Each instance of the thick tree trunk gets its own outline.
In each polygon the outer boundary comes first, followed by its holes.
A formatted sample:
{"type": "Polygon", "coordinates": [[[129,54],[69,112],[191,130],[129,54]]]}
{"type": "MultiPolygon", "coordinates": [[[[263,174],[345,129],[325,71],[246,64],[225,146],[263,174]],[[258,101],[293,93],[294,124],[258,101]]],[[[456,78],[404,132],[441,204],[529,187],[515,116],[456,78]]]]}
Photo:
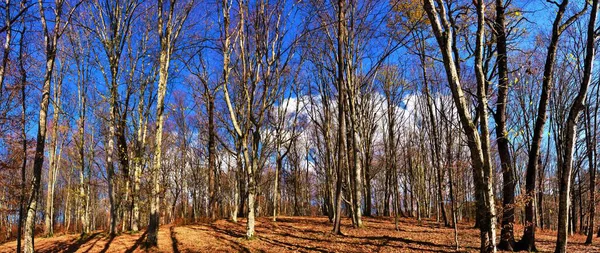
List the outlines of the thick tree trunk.
{"type": "Polygon", "coordinates": [[[162,138],[165,119],[164,111],[165,109],[165,98],[169,73],[170,59],[173,52],[175,42],[190,11],[192,5],[185,5],[182,9],[180,6],[181,15],[177,16],[174,13],[177,8],[175,7],[176,1],[170,1],[168,9],[162,0],[158,0],[158,35],[160,44],[159,63],[159,74],[156,113],[156,124],[154,154],[154,159],[151,170],[151,181],[150,214],[146,242],[148,246],[153,247],[157,246],[157,237],[160,221],[160,191],[159,174],[161,173],[162,153],[162,138]]]}
{"type": "Polygon", "coordinates": [[[151,171],[151,185],[150,210],[150,216],[146,241],[149,246],[157,246],[157,237],[160,220],[160,190],[159,175],[161,171],[162,155],[162,137],[165,118],[164,113],[166,89],[171,52],[171,44],[170,37],[172,36],[169,31],[165,34],[163,29],[172,25],[163,23],[163,3],[159,0],[159,22],[158,26],[161,48],[159,62],[159,73],[156,114],[156,124],[155,141],[154,158],[151,171]]]}
{"type": "MultiPolygon", "coordinates": [[[[161,38],[160,68],[158,87],[157,112],[157,120],[155,138],[155,143],[154,158],[151,172],[152,176],[151,183],[152,188],[150,202],[150,218],[148,228],[147,243],[151,246],[157,246],[157,236],[160,220],[160,191],[159,174],[161,169],[162,155],[161,149],[162,145],[162,136],[165,117],[164,114],[164,100],[166,92],[166,86],[168,77],[169,61],[170,54],[163,45],[165,38],[161,38]]],[[[158,29],[162,31],[162,26],[158,29]]]]}
{"type": "Polygon", "coordinates": [[[515,242],[514,238],[515,192],[515,177],[513,173],[512,162],[506,128],[506,115],[507,99],[509,83],[508,78],[507,47],[505,27],[505,8],[503,0],[495,0],[496,14],[496,19],[494,23],[498,54],[497,58],[498,64],[498,97],[494,117],[496,124],[496,132],[498,151],[501,163],[503,178],[503,202],[502,225],[500,241],[498,247],[500,250],[513,251],[515,242]]]}

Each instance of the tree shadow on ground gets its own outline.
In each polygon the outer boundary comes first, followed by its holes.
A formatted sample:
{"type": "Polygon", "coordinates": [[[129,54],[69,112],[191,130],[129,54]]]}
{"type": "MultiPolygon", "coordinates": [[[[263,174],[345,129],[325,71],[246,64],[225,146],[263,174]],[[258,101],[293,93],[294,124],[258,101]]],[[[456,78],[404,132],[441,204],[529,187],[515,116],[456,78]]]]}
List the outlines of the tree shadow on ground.
{"type": "MultiPolygon", "coordinates": [[[[372,228],[375,235],[357,235],[353,232],[346,235],[337,236],[330,233],[328,220],[324,219],[313,220],[294,217],[280,217],[277,222],[266,221],[262,220],[257,229],[259,235],[257,239],[269,245],[271,249],[308,252],[329,252],[341,249],[346,249],[350,252],[370,251],[377,252],[385,249],[400,252],[406,251],[425,252],[456,252],[455,245],[436,241],[435,236],[428,238],[405,238],[402,234],[386,235],[389,231],[388,227],[394,224],[386,222],[392,220],[379,220],[369,217],[368,222],[373,224],[372,228]]],[[[208,234],[217,240],[226,244],[233,250],[239,252],[250,252],[248,247],[253,248],[254,243],[248,244],[243,241],[245,236],[243,228],[239,223],[235,226],[229,223],[212,223],[211,225],[194,228],[208,234]]],[[[426,230],[417,229],[413,230],[400,227],[400,231],[404,234],[425,233],[444,233],[439,225],[432,222],[424,222],[420,224],[410,223],[414,227],[420,227],[426,230]]],[[[461,250],[474,251],[479,249],[472,246],[462,246],[461,250]]],[[[352,227],[344,225],[344,229],[355,231],[352,227]]]]}
{"type": "Polygon", "coordinates": [[[53,243],[51,247],[47,248],[36,248],[36,252],[54,252],[61,251],[70,252],[74,252],[80,249],[82,246],[100,235],[100,233],[93,233],[95,234],[83,235],[79,236],[79,238],[71,240],[64,242],[57,242],[53,243]]]}
{"type": "MultiPolygon", "coordinates": [[[[250,250],[246,247],[233,239],[228,238],[224,236],[219,235],[215,235],[215,238],[219,239],[223,241],[231,243],[239,252],[250,252],[250,250]]],[[[234,238],[238,238],[244,240],[245,238],[245,234],[241,233],[237,233],[233,231],[226,230],[219,228],[213,224],[211,224],[211,228],[219,234],[224,234],[234,238]]]]}
{"type": "MultiPolygon", "coordinates": [[[[347,248],[355,248],[359,246],[370,246],[376,248],[376,253],[383,248],[393,248],[400,251],[405,250],[410,250],[426,252],[455,252],[454,246],[450,245],[436,243],[425,240],[416,240],[386,235],[387,236],[358,236],[348,235],[340,236],[338,240],[330,237],[328,232],[320,229],[315,229],[299,227],[292,225],[292,223],[298,223],[298,219],[289,218],[287,219],[281,219],[281,223],[275,225],[271,224],[267,225],[268,231],[276,236],[267,236],[260,239],[273,245],[291,249],[302,249],[310,251],[318,251],[320,252],[329,251],[329,247],[320,247],[319,243],[346,245],[347,248]],[[295,242],[290,242],[286,240],[282,240],[279,238],[293,238],[298,240],[295,242]],[[351,239],[351,241],[345,240],[343,238],[351,239]]],[[[322,222],[312,222],[309,220],[300,223],[309,224],[319,228],[322,222]]],[[[471,247],[465,248],[477,250],[477,248],[471,247]]],[[[411,232],[401,228],[400,231],[411,232]]],[[[424,227],[428,227],[432,224],[425,224],[424,227]]],[[[380,221],[376,223],[386,224],[380,221]]],[[[374,229],[382,229],[379,226],[374,229]]],[[[348,227],[347,229],[353,229],[348,227]]]]}
{"type": "Polygon", "coordinates": [[[178,253],[180,252],[178,248],[178,243],[177,239],[175,235],[175,231],[174,230],[175,226],[171,226],[170,229],[170,235],[172,242],[172,248],[174,253],[178,253]]]}
{"type": "Polygon", "coordinates": [[[209,229],[199,228],[201,227],[195,227],[191,229],[202,231],[207,233],[214,232],[216,234],[211,234],[214,238],[227,244],[232,246],[236,250],[234,251],[248,253],[251,251],[248,248],[236,240],[236,238],[244,240],[244,233],[237,233],[233,231],[222,229],[218,227],[214,224],[210,224],[209,229]]]}
{"type": "Polygon", "coordinates": [[[87,250],[83,253],[88,253],[98,242],[99,241],[103,238],[99,237],[86,249],[87,250]]]}
{"type": "Polygon", "coordinates": [[[116,236],[115,235],[111,235],[110,234],[109,239],[106,243],[104,247],[100,252],[101,253],[106,253],[108,250],[110,246],[110,245],[116,236]]]}
{"type": "Polygon", "coordinates": [[[303,249],[309,251],[325,252],[329,252],[331,251],[323,247],[315,246],[312,247],[305,244],[304,245],[286,242],[272,238],[262,237],[260,239],[265,242],[281,247],[293,250],[303,249]]]}
{"type": "MultiPolygon", "coordinates": [[[[348,237],[365,240],[365,244],[369,244],[373,241],[384,241],[386,245],[387,242],[394,241],[410,245],[421,245],[433,248],[438,248],[439,250],[433,250],[431,251],[444,252],[455,252],[453,245],[442,244],[421,240],[417,240],[405,238],[389,236],[385,235],[386,236],[352,236],[348,235],[348,237]],[[441,250],[442,249],[447,249],[450,251],[441,250]]],[[[460,248],[479,250],[475,247],[464,246],[460,248]]],[[[424,248],[419,250],[425,250],[424,248]]]]}
{"type": "Polygon", "coordinates": [[[133,246],[126,251],[124,252],[126,253],[130,253],[134,252],[134,250],[141,246],[144,242],[147,234],[147,230],[145,230],[143,234],[141,234],[139,238],[136,241],[133,246]]]}

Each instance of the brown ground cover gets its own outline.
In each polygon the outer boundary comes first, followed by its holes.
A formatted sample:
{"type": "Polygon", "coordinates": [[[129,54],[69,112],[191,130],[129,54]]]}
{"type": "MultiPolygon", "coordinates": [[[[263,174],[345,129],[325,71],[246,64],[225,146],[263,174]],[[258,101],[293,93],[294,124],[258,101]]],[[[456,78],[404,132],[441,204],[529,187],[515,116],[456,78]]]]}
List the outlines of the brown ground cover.
{"type": "MultiPolygon", "coordinates": [[[[159,231],[158,248],[147,250],[144,246],[145,233],[125,234],[112,238],[101,232],[95,232],[85,237],[71,234],[58,236],[51,238],[36,238],[36,252],[456,252],[454,244],[454,229],[446,228],[431,220],[417,221],[413,219],[401,219],[400,231],[394,231],[393,218],[365,218],[365,228],[355,229],[350,227],[350,220],[344,220],[342,230],[345,236],[335,236],[330,233],[331,225],[325,217],[280,217],[277,222],[271,222],[270,218],[258,218],[256,227],[258,238],[251,240],[242,239],[245,233],[245,219],[236,224],[225,220],[219,220],[212,223],[175,226],[171,225],[162,226],[159,231]]],[[[460,252],[476,252],[479,244],[478,230],[472,228],[472,224],[460,224],[459,228],[460,252]]],[[[584,246],[585,236],[577,234],[569,238],[569,252],[600,252],[600,239],[596,239],[593,246],[584,246]]],[[[554,247],[555,231],[538,231],[538,250],[551,253],[554,247]]],[[[15,252],[16,242],[11,242],[0,245],[0,252],[15,252]]],[[[523,231],[518,227],[515,235],[520,235],[523,231]]]]}

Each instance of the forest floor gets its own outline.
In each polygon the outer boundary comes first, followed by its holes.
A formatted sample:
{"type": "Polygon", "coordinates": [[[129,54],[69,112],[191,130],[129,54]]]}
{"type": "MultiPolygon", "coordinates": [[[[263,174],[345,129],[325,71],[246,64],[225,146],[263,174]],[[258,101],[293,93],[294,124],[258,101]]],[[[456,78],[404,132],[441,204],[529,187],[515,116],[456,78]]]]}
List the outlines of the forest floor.
{"type": "MultiPolygon", "coordinates": [[[[35,244],[36,252],[186,252],[456,252],[454,244],[454,230],[443,226],[432,220],[417,221],[405,218],[400,219],[399,230],[395,232],[393,218],[364,218],[364,228],[354,229],[350,226],[351,221],[347,219],[343,220],[342,237],[330,234],[331,226],[326,217],[279,217],[277,222],[272,222],[269,217],[258,218],[256,225],[257,239],[245,240],[245,218],[236,223],[224,220],[219,220],[211,223],[174,226],[166,225],[160,227],[158,247],[150,250],[144,248],[145,233],[129,234],[125,233],[112,238],[99,231],[84,237],[73,234],[57,236],[52,238],[36,238],[35,244]]],[[[460,252],[477,252],[479,244],[478,230],[472,228],[472,224],[459,224],[459,234],[460,252]]],[[[568,252],[600,252],[600,239],[595,238],[594,245],[584,246],[585,235],[577,234],[569,237],[568,252]]],[[[538,251],[549,252],[554,250],[555,231],[544,231],[538,230],[536,235],[538,251]]],[[[16,241],[0,244],[0,252],[16,252],[16,241]]],[[[514,235],[522,235],[522,230],[518,226],[514,235]]]]}

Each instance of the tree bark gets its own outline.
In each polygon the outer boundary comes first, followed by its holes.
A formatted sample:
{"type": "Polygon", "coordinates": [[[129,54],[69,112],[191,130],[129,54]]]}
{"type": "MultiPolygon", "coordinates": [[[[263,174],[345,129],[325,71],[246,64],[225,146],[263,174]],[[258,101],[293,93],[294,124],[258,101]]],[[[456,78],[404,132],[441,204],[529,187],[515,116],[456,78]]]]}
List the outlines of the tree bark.
{"type": "Polygon", "coordinates": [[[140,212],[139,208],[140,190],[142,168],[145,161],[144,151],[146,144],[148,113],[149,105],[145,111],[144,107],[145,103],[144,95],[144,91],[148,82],[144,82],[141,88],[140,97],[138,104],[138,121],[136,141],[133,178],[132,197],[131,226],[131,230],[136,233],[139,229],[140,221],[140,212]]]}
{"type": "Polygon", "coordinates": [[[346,148],[346,137],[345,106],[345,96],[346,94],[344,80],[344,74],[345,67],[343,55],[343,44],[345,32],[344,1],[346,0],[338,0],[337,5],[337,79],[336,83],[338,91],[338,117],[337,156],[337,171],[336,194],[335,216],[332,234],[341,235],[341,223],[342,187],[343,173],[346,169],[345,159],[346,153],[345,146],[346,148]]]}
{"type": "MultiPolygon", "coordinates": [[[[395,106],[393,102],[396,92],[397,87],[394,86],[394,80],[387,80],[384,83],[384,92],[386,99],[386,109],[388,121],[387,127],[388,139],[386,143],[386,190],[385,194],[388,194],[387,189],[391,188],[393,192],[392,197],[393,198],[394,220],[395,230],[399,230],[398,224],[399,208],[399,190],[397,166],[397,152],[395,132],[396,122],[396,115],[395,106]],[[393,187],[389,186],[393,183],[393,187]],[[387,178],[393,176],[393,178],[387,178]]],[[[385,199],[386,203],[389,203],[389,195],[385,199]]]]}
{"type": "Polygon", "coordinates": [[[53,126],[51,134],[51,149],[48,175],[46,203],[44,216],[45,222],[45,227],[44,232],[46,237],[53,237],[54,219],[54,192],[56,180],[56,175],[58,172],[58,158],[57,156],[59,147],[58,143],[59,111],[61,107],[60,100],[62,83],[59,81],[54,83],[54,88],[55,90],[53,108],[54,106],[53,119],[53,126]]]}
{"type": "MultiPolygon", "coordinates": [[[[25,43],[23,36],[25,33],[27,26],[23,25],[20,33],[21,37],[19,41],[19,72],[21,77],[20,81],[21,95],[21,128],[22,148],[23,154],[21,169],[20,195],[19,202],[19,213],[17,235],[17,252],[21,253],[21,240],[23,227],[24,209],[25,196],[26,172],[28,155],[27,152],[27,144],[26,121],[26,96],[27,74],[25,67],[24,55],[25,43]]],[[[24,2],[22,2],[20,7],[23,7],[24,2]]]]}
{"type": "Polygon", "coordinates": [[[589,201],[589,212],[587,228],[587,237],[585,243],[587,245],[591,245],[593,240],[594,231],[595,207],[596,203],[595,192],[596,187],[597,153],[596,149],[597,143],[596,137],[597,135],[597,128],[598,100],[598,90],[600,86],[596,84],[596,95],[595,100],[596,102],[593,117],[591,114],[589,101],[586,110],[586,125],[585,123],[586,131],[586,142],[589,173],[590,174],[589,183],[590,190],[589,201]]]}
{"type": "Polygon", "coordinates": [[[160,44],[159,61],[159,71],[157,101],[156,112],[156,124],[154,154],[154,158],[151,170],[151,181],[150,214],[146,242],[151,247],[157,246],[157,237],[160,221],[160,189],[159,174],[161,173],[162,153],[162,139],[165,117],[164,113],[165,105],[165,98],[169,73],[170,60],[174,49],[175,43],[192,6],[191,4],[187,4],[183,7],[176,8],[177,0],[170,0],[169,6],[166,10],[164,0],[158,0],[158,35],[160,44]],[[181,9],[181,15],[175,15],[175,9],[181,9]]]}
{"type": "Polygon", "coordinates": [[[494,24],[497,47],[498,91],[496,110],[494,117],[496,124],[496,132],[498,152],[500,158],[503,177],[503,202],[502,227],[500,241],[498,248],[499,250],[513,251],[515,242],[514,238],[515,192],[515,177],[513,173],[512,161],[506,127],[506,113],[508,89],[509,88],[507,56],[507,41],[505,27],[505,7],[502,0],[495,0],[496,14],[496,19],[494,24]]]}
{"type": "Polygon", "coordinates": [[[37,204],[40,193],[41,177],[44,160],[44,155],[47,127],[47,115],[48,111],[51,81],[53,74],[56,52],[59,34],[58,32],[61,21],[62,10],[58,7],[63,4],[57,4],[57,8],[54,11],[55,16],[53,33],[51,35],[48,29],[44,12],[43,2],[40,0],[38,3],[40,7],[40,17],[44,36],[45,52],[45,69],[42,90],[42,96],[40,102],[36,145],[33,168],[33,177],[31,183],[30,195],[27,202],[26,218],[25,222],[24,253],[34,253],[34,240],[35,224],[37,204]]]}
{"type": "Polygon", "coordinates": [[[216,145],[215,136],[216,134],[214,120],[215,103],[214,98],[208,89],[208,87],[205,87],[207,96],[208,108],[207,107],[208,113],[208,165],[209,173],[212,179],[210,183],[211,186],[210,197],[211,219],[216,219],[218,211],[217,189],[218,179],[218,170],[216,164],[216,145]]]}
{"type": "MultiPolygon", "coordinates": [[[[166,92],[166,86],[168,77],[169,59],[170,55],[167,50],[169,50],[166,46],[166,39],[163,34],[163,24],[162,20],[159,20],[159,29],[161,36],[161,43],[159,79],[158,83],[157,112],[157,120],[155,136],[155,144],[154,157],[151,172],[151,182],[150,215],[148,229],[147,242],[149,246],[157,246],[157,237],[160,220],[160,189],[159,174],[161,169],[162,155],[162,137],[164,122],[164,100],[166,92]]],[[[159,4],[159,19],[162,19],[162,0],[159,4]]]]}

